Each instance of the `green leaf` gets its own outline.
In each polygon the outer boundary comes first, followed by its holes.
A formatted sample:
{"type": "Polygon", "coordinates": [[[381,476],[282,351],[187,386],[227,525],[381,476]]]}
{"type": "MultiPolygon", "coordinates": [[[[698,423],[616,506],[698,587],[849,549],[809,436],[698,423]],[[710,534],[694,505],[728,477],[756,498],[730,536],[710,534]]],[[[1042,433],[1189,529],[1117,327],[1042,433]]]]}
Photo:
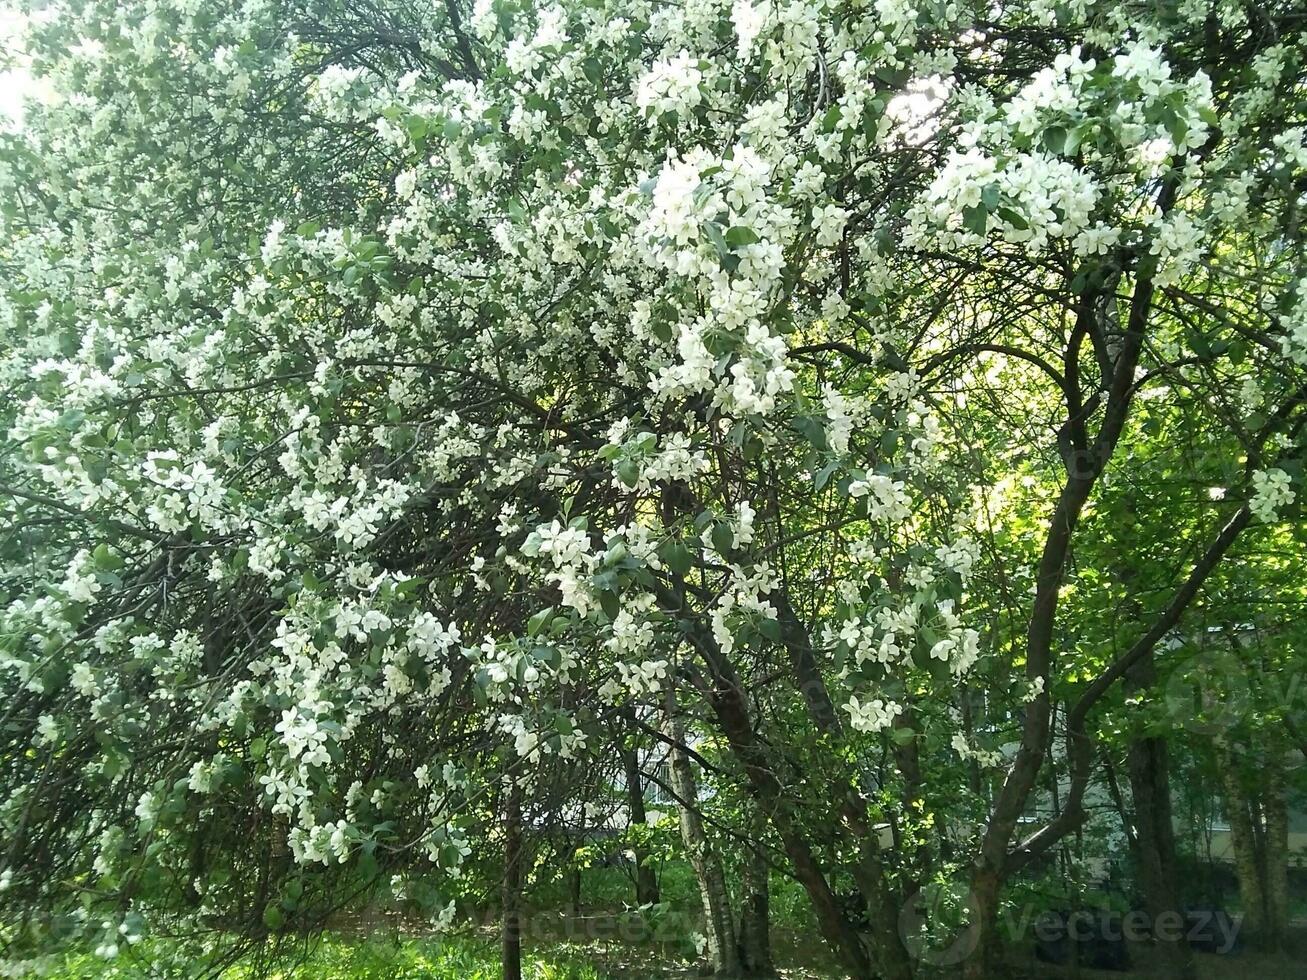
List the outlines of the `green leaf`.
{"type": "Polygon", "coordinates": [[[726,242],[732,246],[745,246],[759,242],[760,238],[750,227],[736,225],[727,230],[724,237],[726,242]]]}
{"type": "Polygon", "coordinates": [[[626,486],[633,489],[638,484],[641,470],[639,463],[636,460],[628,458],[619,463],[616,469],[616,473],[620,481],[626,486]]]}
{"type": "Polygon", "coordinates": [[[618,595],[611,591],[604,591],[599,594],[600,605],[603,611],[610,620],[615,620],[620,612],[620,600],[618,595]]]}
{"type": "Polygon", "coordinates": [[[428,131],[428,124],[426,119],[419,115],[414,114],[409,116],[405,122],[405,128],[412,142],[420,148],[423,143],[428,131]]]}
{"type": "Polygon", "coordinates": [[[720,256],[724,257],[729,254],[730,250],[722,231],[720,224],[711,222],[705,222],[703,226],[705,234],[709,241],[714,247],[720,256]]]}
{"type": "Polygon", "coordinates": [[[827,449],[826,429],[822,421],[818,417],[807,415],[795,417],[792,423],[795,429],[809,441],[816,449],[827,449]]]}
{"type": "Polygon", "coordinates": [[[101,543],[92,552],[94,567],[99,570],[114,571],[122,568],[125,564],[122,558],[111,551],[106,543],[101,543]]]}
{"type": "Polygon", "coordinates": [[[1088,130],[1087,126],[1082,124],[1074,127],[1067,131],[1063,144],[1062,153],[1067,156],[1074,156],[1078,151],[1088,130]]]}
{"type": "Polygon", "coordinates": [[[907,68],[901,68],[882,65],[875,69],[874,73],[876,77],[892,88],[902,88],[909,80],[912,72],[907,68]]]}
{"type": "Polygon", "coordinates": [[[965,229],[983,237],[987,232],[989,210],[983,204],[964,208],[963,215],[963,225],[965,229]]]}
{"type": "Polygon", "coordinates": [[[715,522],[711,535],[711,539],[714,547],[719,553],[726,555],[734,547],[735,533],[728,523],[724,521],[715,522]]]}
{"type": "Polygon", "coordinates": [[[909,727],[892,727],[889,733],[893,741],[899,745],[905,745],[913,740],[917,736],[917,732],[909,727]]]}
{"type": "Polygon", "coordinates": [[[531,637],[537,636],[552,619],[554,614],[554,607],[550,606],[537,612],[528,619],[527,626],[527,635],[531,637]]]}
{"type": "Polygon", "coordinates": [[[997,209],[997,216],[1017,230],[1027,230],[1029,227],[1029,223],[1023,215],[1011,208],[1007,207],[1001,207],[997,209]]]}
{"type": "Polygon", "coordinates": [[[669,538],[663,542],[658,551],[659,556],[669,569],[678,575],[684,575],[689,572],[692,562],[690,551],[684,543],[678,538],[669,538]]]}

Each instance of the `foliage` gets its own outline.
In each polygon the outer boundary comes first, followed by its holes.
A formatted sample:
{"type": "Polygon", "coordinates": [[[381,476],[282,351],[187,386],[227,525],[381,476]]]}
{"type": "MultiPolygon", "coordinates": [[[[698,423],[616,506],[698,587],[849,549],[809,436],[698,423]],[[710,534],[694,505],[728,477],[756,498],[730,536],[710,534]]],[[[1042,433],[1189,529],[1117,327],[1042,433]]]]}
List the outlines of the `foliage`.
{"type": "Polygon", "coordinates": [[[746,838],[803,887],[822,935],[854,974],[911,975],[895,912],[923,882],[968,875],[987,922],[1004,882],[1079,826],[1094,734],[1132,665],[1185,640],[1186,614],[1228,560],[1275,580],[1301,567],[1301,456],[1307,376],[1307,281],[1299,220],[1307,168],[1304,16],[1300,3],[956,2],[492,0],[420,8],[388,0],[63,0],[34,9],[26,56],[52,92],[0,146],[0,686],[0,894],[14,960],[77,939],[109,959],[150,935],[225,936],[235,947],[196,946],[216,971],[247,944],[319,928],[339,906],[386,901],[447,926],[463,906],[495,900],[505,785],[524,787],[523,822],[538,840],[567,840],[615,812],[613,746],[655,747],[668,690],[702,744],[722,842],[746,838]],[[1071,784],[1066,807],[1024,838],[1018,832],[1039,782],[1060,770],[1071,784]]]}
{"type": "MultiPolygon", "coordinates": [[[[271,975],[286,980],[312,977],[324,980],[495,980],[499,975],[498,949],[490,942],[472,937],[450,937],[438,940],[354,940],[330,935],[315,945],[311,953],[296,963],[287,963],[271,975]]],[[[168,959],[156,942],[144,957],[123,958],[110,964],[93,955],[69,956],[46,975],[55,980],[79,980],[157,978],[168,959]]],[[[561,947],[528,956],[523,973],[530,980],[596,980],[598,974],[577,951],[561,947]]],[[[238,966],[223,974],[225,980],[240,980],[248,973],[238,966]]],[[[179,963],[177,976],[189,976],[183,963],[179,963]]]]}

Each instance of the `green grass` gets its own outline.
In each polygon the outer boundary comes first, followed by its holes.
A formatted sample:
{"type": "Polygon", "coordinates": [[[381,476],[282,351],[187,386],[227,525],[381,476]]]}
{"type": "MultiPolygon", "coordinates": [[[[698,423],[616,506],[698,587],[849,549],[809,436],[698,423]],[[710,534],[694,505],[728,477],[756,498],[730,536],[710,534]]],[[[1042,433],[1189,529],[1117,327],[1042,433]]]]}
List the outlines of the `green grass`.
{"type": "MultiPolygon", "coordinates": [[[[476,937],[450,936],[437,938],[349,941],[334,937],[325,939],[302,967],[282,974],[287,978],[337,978],[353,980],[418,980],[422,978],[464,978],[468,980],[496,980],[500,977],[498,944],[476,937]]],[[[524,950],[523,974],[531,980],[599,980],[599,973],[575,951],[556,947],[540,951],[524,950]]]]}
{"type": "MultiPolygon", "coordinates": [[[[582,918],[572,919],[555,912],[568,901],[561,879],[533,894],[523,941],[524,976],[530,980],[688,980],[699,972],[693,934],[701,931],[698,890],[690,871],[670,862],[660,869],[663,905],[637,912],[628,907],[634,896],[630,877],[622,870],[598,867],[585,869],[582,918]]],[[[319,940],[286,939],[290,953],[263,965],[262,972],[246,961],[222,973],[222,980],[254,980],[262,976],[288,980],[500,980],[498,934],[492,922],[439,935],[422,932],[422,924],[388,916],[376,917],[342,915],[319,940]]],[[[62,980],[191,980],[201,972],[201,950],[208,946],[208,938],[187,944],[151,937],[109,961],[81,951],[44,960],[39,976],[62,980]]],[[[816,931],[804,896],[797,884],[775,878],[772,892],[774,956],[790,978],[830,977],[830,955],[816,931]]]]}
{"type": "MultiPolygon", "coordinates": [[[[266,975],[277,980],[477,980],[499,980],[499,947],[492,939],[471,935],[390,939],[353,939],[330,935],[315,943],[307,957],[273,967],[266,975]]],[[[90,954],[67,955],[48,977],[52,980],[132,980],[187,976],[186,965],[172,952],[152,943],[131,951],[109,962],[90,954]]],[[[584,947],[557,944],[523,951],[523,974],[529,980],[603,980],[584,947]]],[[[224,972],[224,980],[245,980],[257,974],[251,967],[240,966],[224,972]]]]}

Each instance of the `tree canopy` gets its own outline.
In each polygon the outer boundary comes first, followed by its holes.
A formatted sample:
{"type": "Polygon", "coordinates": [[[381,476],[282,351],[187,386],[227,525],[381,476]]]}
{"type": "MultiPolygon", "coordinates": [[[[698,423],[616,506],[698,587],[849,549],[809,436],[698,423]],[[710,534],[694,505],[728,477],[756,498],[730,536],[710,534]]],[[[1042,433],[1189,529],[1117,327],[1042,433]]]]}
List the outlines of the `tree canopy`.
{"type": "Polygon", "coordinates": [[[591,0],[406,3],[399,0],[61,0],[33,6],[24,57],[50,90],[0,142],[0,423],[0,909],[25,927],[10,956],[29,956],[76,932],[108,954],[144,935],[209,929],[256,937],[318,923],[350,896],[382,890],[448,917],[511,783],[524,790],[528,825],[571,820],[618,729],[657,730],[670,690],[732,785],[766,817],[770,858],[804,885],[823,936],[855,976],[913,977],[897,910],[931,875],[962,874],[989,924],[1007,880],[1084,821],[1081,797],[1101,723],[1132,668],[1178,647],[1267,587],[1299,590],[1307,293],[1301,222],[1307,179],[1307,14],[1299,3],[907,0],[591,0]],[[1033,828],[1023,816],[1051,766],[1071,780],[1066,809],[1033,828]],[[852,882],[870,924],[861,937],[836,894],[852,882]],[[948,819],[955,843],[906,845],[948,819]]]}

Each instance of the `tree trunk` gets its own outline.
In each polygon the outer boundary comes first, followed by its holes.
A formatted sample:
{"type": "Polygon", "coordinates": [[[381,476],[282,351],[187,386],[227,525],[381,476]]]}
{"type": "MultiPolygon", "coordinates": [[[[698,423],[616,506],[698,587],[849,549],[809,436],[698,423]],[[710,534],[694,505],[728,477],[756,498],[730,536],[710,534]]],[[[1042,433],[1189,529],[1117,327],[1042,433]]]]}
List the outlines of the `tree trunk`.
{"type": "Polygon", "coordinates": [[[503,980],[522,980],[521,951],[521,874],[522,866],[521,791],[515,779],[511,777],[506,796],[504,819],[505,840],[504,849],[504,873],[502,889],[502,942],[501,961],[503,980]]]}
{"type": "Polygon", "coordinates": [[[1217,740],[1218,773],[1224,796],[1224,806],[1227,817],[1243,913],[1242,924],[1245,932],[1258,942],[1265,942],[1267,929],[1266,904],[1260,872],[1255,833],[1249,800],[1240,780],[1236,760],[1223,740],[1217,740]]]}
{"type": "MultiPolygon", "coordinates": [[[[1165,738],[1144,737],[1133,740],[1129,745],[1127,761],[1134,808],[1137,866],[1147,912],[1151,921],[1158,924],[1183,921],[1175,872],[1175,850],[1169,794],[1168,753],[1165,738]]],[[[1178,980],[1191,980],[1195,969],[1185,930],[1169,927],[1156,929],[1154,937],[1160,956],[1161,976],[1178,980]]]]}
{"type": "MultiPolygon", "coordinates": [[[[621,749],[625,771],[628,799],[629,825],[633,828],[644,828],[648,822],[644,799],[644,783],[639,766],[637,750],[631,746],[625,746],[621,749]]],[[[635,883],[636,905],[656,904],[660,899],[657,878],[653,869],[648,863],[648,853],[637,845],[633,850],[635,865],[635,883]]]]}
{"type": "MultiPolygon", "coordinates": [[[[1154,938],[1159,954],[1160,975],[1171,980],[1193,980],[1195,970],[1186,930],[1173,925],[1184,921],[1180,905],[1175,870],[1175,846],[1169,784],[1169,754],[1165,738],[1156,736],[1136,735],[1130,739],[1127,751],[1127,769],[1134,809],[1134,826],[1136,867],[1149,919],[1154,925],[1154,938]]],[[[1156,680],[1154,656],[1150,653],[1127,673],[1128,689],[1145,692],[1156,680]]]]}
{"type": "Polygon", "coordinates": [[[1265,820],[1265,862],[1266,932],[1268,946],[1278,951],[1283,951],[1287,935],[1289,914],[1288,873],[1288,812],[1280,760],[1273,757],[1266,767],[1266,788],[1263,804],[1265,820]]]}
{"type": "MultiPolygon", "coordinates": [[[[872,808],[863,791],[860,777],[849,772],[847,782],[837,778],[834,788],[840,822],[846,830],[853,852],[853,862],[849,870],[865,901],[875,966],[886,980],[905,980],[913,975],[913,966],[898,929],[903,897],[892,887],[886,868],[877,829],[868,818],[872,808]]],[[[789,602],[785,589],[772,592],[784,643],[789,653],[794,682],[806,703],[809,716],[816,727],[824,736],[839,739],[843,734],[842,723],[819,669],[809,635],[789,602]]]]}
{"type": "Polygon", "coordinates": [[[742,896],[739,935],[739,959],[744,974],[753,977],[775,977],[775,968],[771,958],[770,941],[768,864],[759,844],[765,831],[765,821],[760,812],[755,809],[751,825],[751,838],[756,846],[744,852],[742,866],[742,896]]]}
{"type": "Polygon", "coordinates": [[[569,898],[570,914],[573,919],[578,919],[581,914],[582,892],[582,869],[579,864],[577,857],[580,847],[573,845],[569,862],[569,870],[567,876],[567,882],[569,898]]]}
{"type": "MultiPolygon", "coordinates": [[[[910,819],[916,803],[923,799],[924,793],[917,737],[913,734],[917,721],[911,700],[905,697],[903,712],[893,721],[894,729],[909,734],[905,740],[893,742],[895,761],[903,782],[902,797],[906,819],[910,819]]],[[[900,852],[899,857],[904,894],[911,895],[919,893],[923,881],[929,880],[931,868],[931,854],[925,843],[926,836],[919,826],[913,828],[913,837],[918,843],[907,853],[900,852]]],[[[895,840],[896,851],[901,845],[895,840]]]]}
{"type": "Polygon", "coordinates": [[[1132,862],[1137,865],[1139,861],[1137,848],[1138,844],[1133,825],[1120,786],[1112,759],[1105,754],[1103,765],[1106,784],[1121,823],[1122,830],[1132,862]]]}
{"type": "MultiPolygon", "coordinates": [[[[850,976],[858,980],[870,980],[873,974],[870,960],[861,938],[845,916],[816,857],[810,837],[793,801],[778,777],[767,752],[754,731],[738,674],[717,647],[711,635],[702,630],[693,630],[688,635],[711,671],[712,684],[703,691],[736,758],[741,762],[759,805],[777,832],[797,880],[809,896],[818,927],[826,941],[842,960],[850,976]]],[[[664,592],[661,598],[669,610],[676,612],[684,602],[678,595],[664,592]]],[[[910,969],[892,971],[892,980],[911,977],[910,969]]],[[[906,951],[901,958],[906,964],[906,951]]]]}
{"type": "Polygon", "coordinates": [[[965,980],[991,980],[1004,975],[1003,964],[1003,944],[998,932],[998,908],[1002,882],[1000,874],[989,867],[974,867],[970,882],[972,906],[971,913],[975,915],[975,927],[977,931],[977,946],[962,963],[962,974],[965,980]]]}
{"type": "Polygon", "coordinates": [[[684,735],[676,710],[675,690],[672,684],[667,685],[666,733],[672,745],[670,752],[670,772],[672,787],[677,797],[681,834],[689,859],[698,881],[705,917],[705,927],[709,955],[714,973],[719,976],[735,976],[739,971],[736,936],[725,877],[719,858],[711,846],[698,810],[698,792],[697,783],[688,757],[682,749],[684,735]]]}
{"type": "MultiPolygon", "coordinates": [[[[699,689],[711,707],[736,759],[741,763],[753,793],[777,833],[795,876],[809,896],[819,930],[854,980],[872,980],[873,966],[861,935],[845,915],[814,852],[812,828],[802,817],[794,797],[784,786],[773,765],[769,751],[755,732],[739,674],[727,657],[723,655],[712,634],[690,619],[682,619],[688,640],[702,657],[710,677],[699,689]]],[[[913,969],[898,934],[896,914],[878,924],[883,934],[893,940],[892,944],[879,943],[889,951],[876,963],[885,980],[910,980],[913,969]]],[[[684,582],[677,582],[672,589],[657,588],[660,601],[668,612],[679,617],[686,611],[684,582]]],[[[663,495],[664,520],[670,524],[675,518],[676,506],[670,494],[663,495]]],[[[800,690],[807,695],[811,692],[800,682],[800,690]]]]}

